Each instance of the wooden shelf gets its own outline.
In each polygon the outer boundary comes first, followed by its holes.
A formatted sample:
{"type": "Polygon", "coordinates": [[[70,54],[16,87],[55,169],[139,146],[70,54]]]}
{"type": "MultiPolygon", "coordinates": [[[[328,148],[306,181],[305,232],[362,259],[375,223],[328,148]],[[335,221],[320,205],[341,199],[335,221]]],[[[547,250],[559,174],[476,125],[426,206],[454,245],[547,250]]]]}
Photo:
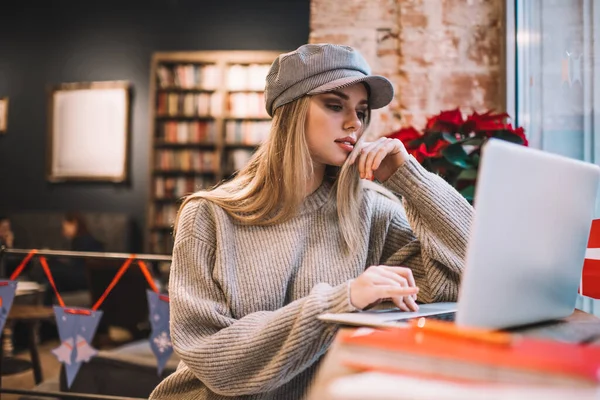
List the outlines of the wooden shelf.
{"type": "Polygon", "coordinates": [[[198,171],[178,170],[155,170],[152,172],[156,175],[178,175],[197,176],[216,175],[216,171],[198,171]]]}
{"type": "Polygon", "coordinates": [[[215,143],[189,142],[168,142],[159,140],[155,140],[155,148],[195,148],[213,149],[217,146],[215,143]]]}
{"type": "Polygon", "coordinates": [[[169,87],[165,88],[161,88],[157,89],[157,92],[167,92],[186,93],[211,93],[215,92],[216,89],[197,88],[192,88],[172,87],[169,87]]]}
{"type": "Polygon", "coordinates": [[[226,89],[226,92],[229,93],[263,93],[264,91],[264,89],[226,89]]]}
{"type": "Polygon", "coordinates": [[[217,117],[205,115],[207,116],[199,116],[193,115],[195,116],[179,115],[156,115],[156,119],[161,120],[213,120],[217,117]]]}
{"type": "Polygon", "coordinates": [[[245,116],[247,117],[241,116],[225,116],[224,119],[229,120],[241,120],[260,121],[267,121],[272,119],[271,117],[267,116],[245,116]]]}
{"type": "Polygon", "coordinates": [[[156,226],[151,226],[151,228],[150,229],[154,231],[172,231],[173,229],[173,227],[171,226],[158,226],[154,225],[156,226]]]}
{"type": "Polygon", "coordinates": [[[154,198],[153,201],[157,203],[177,203],[182,201],[183,200],[182,198],[172,197],[164,197],[162,198],[154,198]]]}
{"type": "MultiPolygon", "coordinates": [[[[228,85],[232,65],[248,66],[258,64],[268,67],[280,54],[290,50],[274,51],[237,51],[206,51],[162,52],[153,54],[151,63],[150,102],[151,111],[150,132],[152,145],[149,164],[150,190],[147,203],[148,207],[146,249],[149,253],[168,253],[172,243],[172,226],[165,226],[156,222],[172,223],[181,203],[179,198],[163,197],[167,193],[183,193],[199,187],[208,188],[231,177],[231,168],[241,168],[241,158],[232,159],[233,150],[253,151],[258,147],[259,143],[226,143],[226,140],[262,140],[264,123],[272,118],[264,115],[244,116],[231,113],[245,110],[243,102],[261,102],[260,107],[265,107],[262,103],[264,81],[256,83],[236,78],[255,76],[242,68],[239,76],[233,77],[238,86],[228,85]],[[175,136],[172,130],[167,137],[168,123],[189,124],[206,121],[206,131],[196,132],[189,128],[184,136],[175,136]],[[157,165],[206,165],[195,161],[214,162],[215,170],[205,171],[156,169],[157,165]],[[175,142],[165,142],[164,137],[175,139],[209,139],[215,143],[175,142]],[[233,123],[241,123],[236,137],[227,137],[227,131],[233,123]],[[212,112],[212,115],[184,115],[183,110],[192,111],[212,112]],[[185,103],[190,97],[194,98],[194,107],[185,103]],[[180,154],[186,159],[179,159],[179,152],[187,152],[191,154],[180,154]],[[164,113],[167,111],[176,112],[176,115],[164,113]],[[155,194],[164,195],[158,198],[155,194]]],[[[251,107],[256,107],[257,103],[247,103],[251,107]]],[[[263,68],[265,75],[268,68],[263,68]]],[[[247,108],[253,111],[257,108],[247,108]]]]}
{"type": "Polygon", "coordinates": [[[224,146],[226,150],[237,149],[255,149],[261,144],[251,144],[233,143],[228,143],[224,146]]]}

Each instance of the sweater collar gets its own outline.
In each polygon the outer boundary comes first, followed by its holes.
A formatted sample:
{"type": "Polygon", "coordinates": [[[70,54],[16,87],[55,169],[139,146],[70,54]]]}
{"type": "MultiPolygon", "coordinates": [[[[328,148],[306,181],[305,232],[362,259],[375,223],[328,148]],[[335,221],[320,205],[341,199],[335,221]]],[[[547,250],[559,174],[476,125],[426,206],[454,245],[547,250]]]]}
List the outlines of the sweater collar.
{"type": "Polygon", "coordinates": [[[310,213],[319,209],[327,202],[332,192],[333,182],[327,179],[324,179],[321,185],[312,193],[306,197],[300,208],[300,213],[303,214],[310,213]]]}

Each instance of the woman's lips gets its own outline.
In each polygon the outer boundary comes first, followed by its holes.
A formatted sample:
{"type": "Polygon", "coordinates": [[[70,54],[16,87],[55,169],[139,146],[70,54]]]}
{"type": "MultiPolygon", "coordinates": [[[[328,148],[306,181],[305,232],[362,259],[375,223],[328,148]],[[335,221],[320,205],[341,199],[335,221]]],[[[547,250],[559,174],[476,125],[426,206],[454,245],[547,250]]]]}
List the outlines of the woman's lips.
{"type": "Polygon", "coordinates": [[[348,142],[340,142],[336,141],[335,143],[340,147],[348,152],[350,152],[354,149],[354,145],[348,142]]]}

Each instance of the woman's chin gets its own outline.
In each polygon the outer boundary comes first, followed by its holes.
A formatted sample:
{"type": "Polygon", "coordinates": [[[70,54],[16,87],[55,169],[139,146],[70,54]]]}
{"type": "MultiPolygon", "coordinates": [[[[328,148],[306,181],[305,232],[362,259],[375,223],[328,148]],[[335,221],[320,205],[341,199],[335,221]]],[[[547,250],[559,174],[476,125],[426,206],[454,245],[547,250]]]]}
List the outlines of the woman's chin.
{"type": "Polygon", "coordinates": [[[342,159],[338,160],[331,160],[333,161],[327,164],[334,167],[342,167],[344,164],[346,160],[347,159],[342,159]]]}

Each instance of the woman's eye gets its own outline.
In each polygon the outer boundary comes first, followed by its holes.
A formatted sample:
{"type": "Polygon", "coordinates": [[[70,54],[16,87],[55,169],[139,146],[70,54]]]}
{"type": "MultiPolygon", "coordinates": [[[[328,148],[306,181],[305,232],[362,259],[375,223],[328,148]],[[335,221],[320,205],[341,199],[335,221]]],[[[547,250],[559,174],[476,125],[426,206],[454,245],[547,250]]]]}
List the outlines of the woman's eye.
{"type": "Polygon", "coordinates": [[[366,116],[366,112],[362,111],[358,111],[357,114],[358,118],[361,120],[365,120],[366,116]]]}
{"type": "Polygon", "coordinates": [[[327,107],[332,110],[335,111],[340,111],[342,110],[342,106],[338,105],[328,105],[327,107]]]}

